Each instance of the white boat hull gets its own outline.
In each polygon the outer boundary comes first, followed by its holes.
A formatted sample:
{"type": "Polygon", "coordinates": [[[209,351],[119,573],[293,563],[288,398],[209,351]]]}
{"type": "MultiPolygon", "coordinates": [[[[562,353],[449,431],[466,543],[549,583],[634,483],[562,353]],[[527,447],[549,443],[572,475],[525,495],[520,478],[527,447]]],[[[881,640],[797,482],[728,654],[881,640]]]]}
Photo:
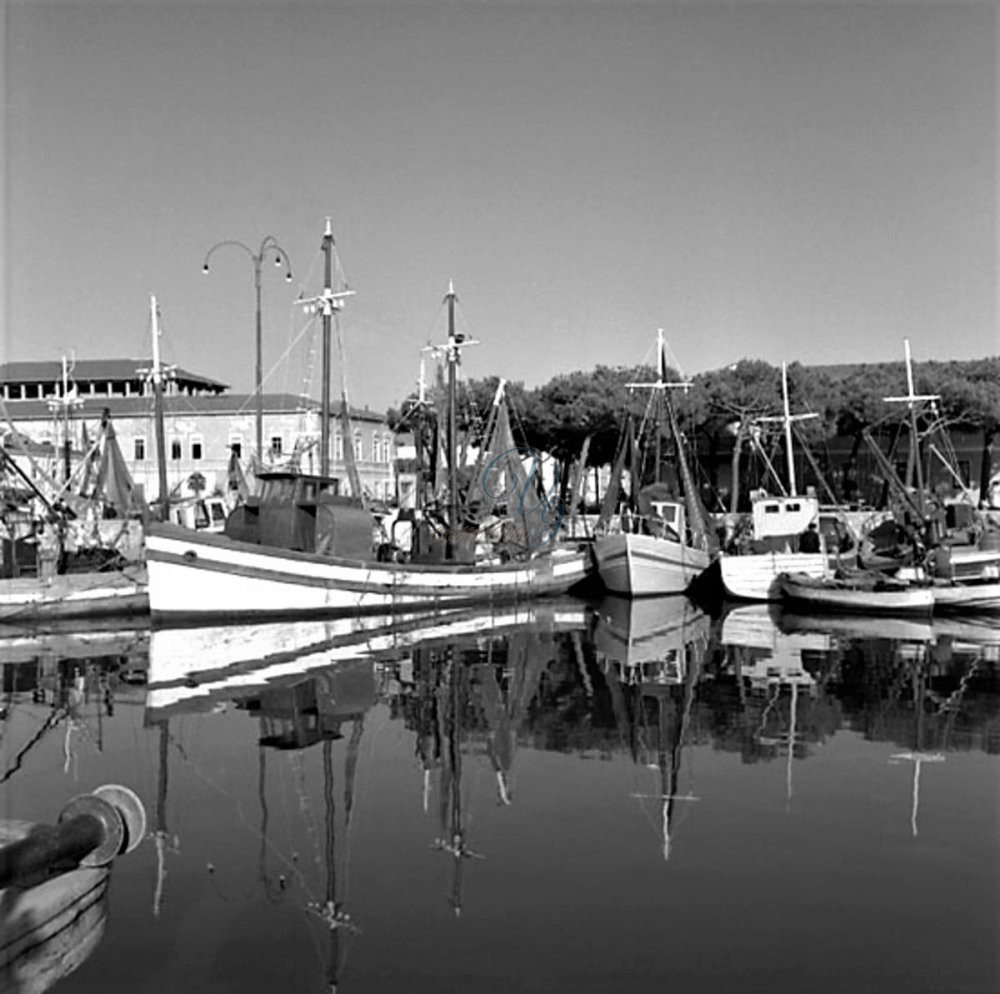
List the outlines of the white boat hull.
{"type": "Polygon", "coordinates": [[[722,584],[727,596],[738,599],[756,601],[781,601],[782,595],[777,578],[782,573],[803,573],[814,578],[823,578],[828,572],[827,556],[822,553],[802,553],[767,552],[735,555],[721,554],[718,559],[722,584]]]}
{"type": "Polygon", "coordinates": [[[670,540],[642,534],[623,533],[601,536],[594,540],[593,549],[599,576],[605,587],[612,593],[629,596],[645,596],[683,593],[709,565],[710,557],[707,552],[670,540]]]}
{"type": "Polygon", "coordinates": [[[166,525],[150,526],[146,550],[150,613],[154,619],[242,619],[299,615],[326,615],[403,610],[409,608],[510,600],[564,592],[586,579],[591,565],[586,552],[559,552],[520,563],[483,566],[402,564],[337,559],[265,547],[166,525]]]}
{"type": "Polygon", "coordinates": [[[1000,612],[1000,582],[935,584],[933,588],[934,604],[935,610],[944,610],[950,612],[1000,612]]]}
{"type": "Polygon", "coordinates": [[[785,576],[780,581],[782,594],[786,600],[818,610],[844,611],[866,614],[903,614],[930,615],[934,606],[934,594],[930,587],[922,586],[874,589],[841,584],[835,581],[817,582],[811,577],[800,577],[785,576]]]}

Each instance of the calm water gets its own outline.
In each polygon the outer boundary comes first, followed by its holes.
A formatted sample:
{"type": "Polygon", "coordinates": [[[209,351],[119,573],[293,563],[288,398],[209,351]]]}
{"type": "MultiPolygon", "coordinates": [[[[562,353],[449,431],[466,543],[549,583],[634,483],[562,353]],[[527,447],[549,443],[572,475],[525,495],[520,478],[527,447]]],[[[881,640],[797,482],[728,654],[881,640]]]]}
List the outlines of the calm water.
{"type": "MultiPolygon", "coordinates": [[[[712,620],[677,598],[638,604],[562,602],[502,613],[366,621],[363,633],[345,623],[89,633],[85,638],[0,636],[6,718],[0,725],[0,815],[50,823],[70,797],[109,782],[131,786],[146,803],[149,836],[113,866],[101,938],[55,987],[62,992],[226,992],[539,991],[994,992],[1000,984],[997,928],[1000,916],[1000,625],[876,622],[865,629],[746,607],[712,620]]],[[[33,990],[30,968],[10,990],[33,990]]]]}

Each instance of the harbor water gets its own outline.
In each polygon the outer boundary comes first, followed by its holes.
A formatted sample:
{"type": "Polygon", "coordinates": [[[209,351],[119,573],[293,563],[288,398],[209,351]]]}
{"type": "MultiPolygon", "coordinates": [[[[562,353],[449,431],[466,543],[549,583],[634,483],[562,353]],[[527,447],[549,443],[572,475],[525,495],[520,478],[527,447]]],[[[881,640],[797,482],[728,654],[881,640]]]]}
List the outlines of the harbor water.
{"type": "Polygon", "coordinates": [[[814,619],[752,605],[709,618],[680,597],[637,601],[559,601],[485,611],[215,628],[1,631],[0,817],[49,824],[70,798],[111,782],[130,787],[146,805],[147,829],[142,843],[113,863],[97,931],[6,967],[0,991],[254,992],[642,992],[992,992],[1000,986],[1000,626],[995,622],[814,619]]]}

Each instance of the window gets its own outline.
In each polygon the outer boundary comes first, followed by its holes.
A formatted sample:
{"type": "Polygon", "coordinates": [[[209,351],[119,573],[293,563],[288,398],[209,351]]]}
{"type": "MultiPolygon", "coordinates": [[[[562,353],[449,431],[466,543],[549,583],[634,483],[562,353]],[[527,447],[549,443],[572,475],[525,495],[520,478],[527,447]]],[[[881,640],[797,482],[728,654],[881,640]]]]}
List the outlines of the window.
{"type": "Polygon", "coordinates": [[[180,439],[171,439],[171,460],[180,460],[182,457],[182,444],[180,439]]]}
{"type": "Polygon", "coordinates": [[[193,436],[191,439],[191,460],[201,460],[203,455],[203,441],[201,436],[193,436]]]}
{"type": "Polygon", "coordinates": [[[390,435],[385,435],[383,439],[383,461],[389,464],[392,460],[392,444],[390,435]]]}
{"type": "Polygon", "coordinates": [[[146,440],[140,437],[134,438],[133,447],[133,457],[136,462],[144,461],[146,457],[146,440]]]}
{"type": "Polygon", "coordinates": [[[377,462],[381,461],[381,440],[377,435],[373,435],[372,452],[372,457],[373,461],[377,462]]]}
{"type": "Polygon", "coordinates": [[[270,453],[275,456],[280,456],[283,451],[283,440],[281,436],[272,436],[270,440],[270,453]]]}
{"type": "Polygon", "coordinates": [[[342,461],[344,457],[343,436],[337,433],[334,437],[334,459],[337,461],[342,461]]]}
{"type": "Polygon", "coordinates": [[[360,432],[356,432],[354,441],[355,453],[355,458],[360,461],[364,458],[363,452],[364,452],[363,444],[361,434],[360,432]]]}

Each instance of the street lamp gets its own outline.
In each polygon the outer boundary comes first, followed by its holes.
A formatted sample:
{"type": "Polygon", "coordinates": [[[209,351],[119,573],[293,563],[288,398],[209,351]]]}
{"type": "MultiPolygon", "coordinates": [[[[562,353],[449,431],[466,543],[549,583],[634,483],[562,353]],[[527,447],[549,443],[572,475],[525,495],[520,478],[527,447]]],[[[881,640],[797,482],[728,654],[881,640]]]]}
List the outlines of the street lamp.
{"type": "Polygon", "coordinates": [[[204,260],[202,270],[204,274],[209,274],[209,260],[217,250],[225,246],[235,246],[247,254],[253,264],[255,288],[255,333],[256,355],[255,378],[256,408],[256,446],[259,460],[263,463],[263,391],[262,355],[261,282],[261,270],[263,262],[269,255],[273,256],[275,265],[279,267],[284,265],[286,269],[285,281],[292,281],[291,265],[288,255],[273,236],[269,235],[264,237],[256,254],[247,244],[237,240],[226,240],[218,242],[209,249],[204,260]]]}

